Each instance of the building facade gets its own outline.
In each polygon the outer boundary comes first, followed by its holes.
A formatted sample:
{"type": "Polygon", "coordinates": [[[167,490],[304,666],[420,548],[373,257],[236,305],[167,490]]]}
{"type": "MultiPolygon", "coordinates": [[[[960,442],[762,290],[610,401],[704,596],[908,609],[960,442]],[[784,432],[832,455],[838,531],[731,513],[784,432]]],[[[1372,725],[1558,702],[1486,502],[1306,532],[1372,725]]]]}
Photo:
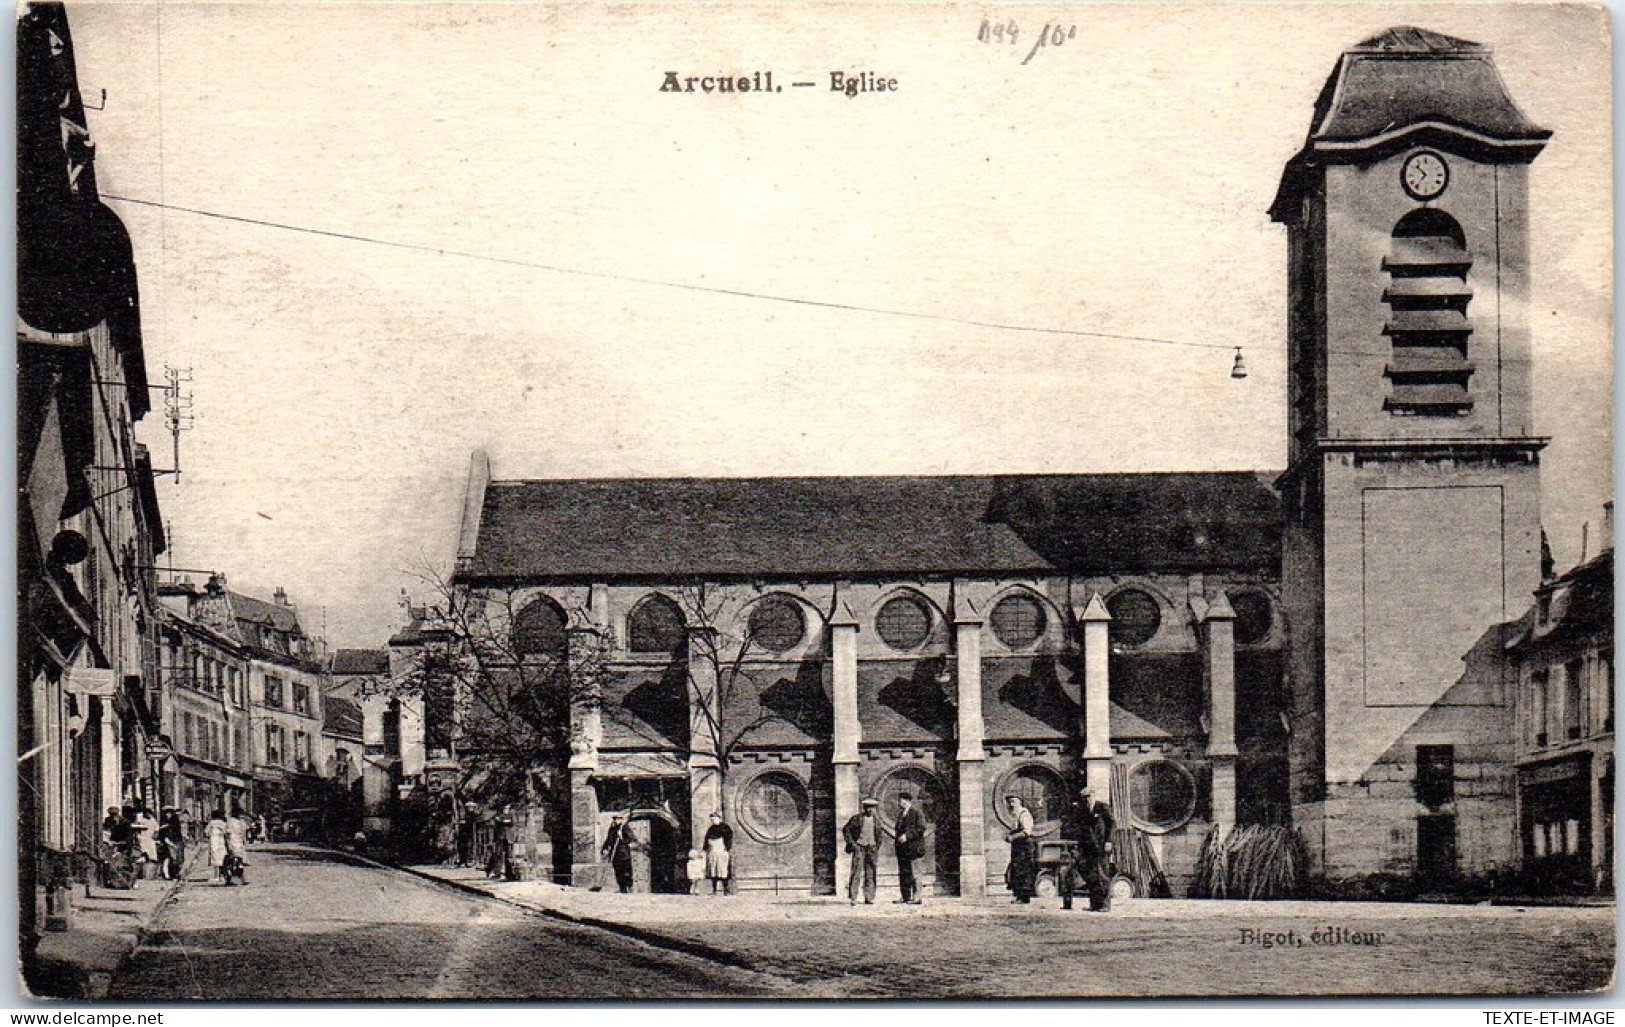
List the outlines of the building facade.
{"type": "Polygon", "coordinates": [[[1289,466],[1279,483],[1285,506],[1283,589],[1289,633],[1293,820],[1307,838],[1317,871],[1330,879],[1394,872],[1440,885],[1513,867],[1518,861],[1512,754],[1513,679],[1502,654],[1509,628],[1539,581],[1539,454],[1546,441],[1532,434],[1527,172],[1551,134],[1529,123],[1508,95],[1486,47],[1419,29],[1396,27],[1345,52],[1315,106],[1308,141],[1288,164],[1270,215],[1289,230],[1289,466]]]}
{"type": "Polygon", "coordinates": [[[253,762],[250,744],[251,717],[248,688],[250,657],[235,636],[192,620],[192,604],[198,593],[188,585],[159,585],[166,609],[161,631],[164,687],[161,720],[173,755],[161,764],[163,805],[187,811],[198,826],[205,822],[214,810],[253,812],[253,762]]]}
{"type": "Polygon", "coordinates": [[[160,732],[152,705],[159,687],[154,629],[157,604],[152,565],[164,546],[150,458],[133,431],[150,409],[132,247],[122,223],[99,199],[84,105],[79,94],[71,32],[62,4],[27,4],[17,20],[18,152],[18,632],[19,901],[23,968],[34,980],[36,943],[41,926],[64,927],[69,878],[85,872],[85,856],[99,852],[105,807],[158,800],[148,745],[160,732]]]}
{"type": "Polygon", "coordinates": [[[681,888],[680,862],[718,810],[734,825],[739,887],[831,892],[845,870],[837,829],[872,794],[892,816],[899,792],[914,792],[931,827],[923,878],[941,893],[977,894],[1004,886],[1008,795],[1020,795],[1052,831],[1074,787],[1086,783],[1103,799],[1116,792],[1132,823],[1147,834],[1170,886],[1183,887],[1210,826],[1285,822],[1288,803],[1279,603],[1279,505],[1265,479],[1253,474],[492,482],[482,453],[473,462],[456,583],[478,602],[504,613],[487,619],[518,662],[539,660],[592,682],[593,695],[572,703],[571,753],[555,785],[548,832],[577,884],[605,883],[599,854],[611,816],[627,814],[640,841],[635,887],[653,892],[681,888]]]}
{"type": "MultiPolygon", "coordinates": [[[[228,640],[240,659],[242,696],[247,710],[231,724],[231,743],[228,749],[237,765],[250,772],[250,795],[243,809],[274,819],[287,809],[317,807],[326,795],[322,783],[324,715],[323,708],[327,661],[318,641],[307,636],[284,590],[277,588],[270,602],[227,589],[225,577],[215,573],[203,587],[179,586],[174,589],[186,610],[186,619],[218,638],[228,640]]],[[[221,667],[229,686],[231,664],[221,667]]],[[[203,673],[213,673],[212,663],[205,663],[203,673]]]]}
{"type": "Polygon", "coordinates": [[[1612,892],[1614,851],[1613,556],[1610,530],[1605,552],[1562,575],[1541,584],[1521,635],[1509,649],[1518,685],[1517,749],[1518,821],[1523,862],[1530,886],[1545,892],[1612,892]]]}

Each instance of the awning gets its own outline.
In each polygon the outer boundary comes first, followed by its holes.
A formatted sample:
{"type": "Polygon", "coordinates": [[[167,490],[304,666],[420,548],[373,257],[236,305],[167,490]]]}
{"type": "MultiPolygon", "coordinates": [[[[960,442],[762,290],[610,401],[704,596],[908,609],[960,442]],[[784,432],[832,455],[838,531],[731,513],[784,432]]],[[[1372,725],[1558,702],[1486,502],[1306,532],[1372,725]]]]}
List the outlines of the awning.
{"type": "Polygon", "coordinates": [[[128,231],[115,213],[100,202],[79,200],[56,204],[20,204],[18,231],[18,314],[30,326],[57,333],[86,331],[100,322],[109,321],[132,305],[135,292],[133,252],[128,231]]]}

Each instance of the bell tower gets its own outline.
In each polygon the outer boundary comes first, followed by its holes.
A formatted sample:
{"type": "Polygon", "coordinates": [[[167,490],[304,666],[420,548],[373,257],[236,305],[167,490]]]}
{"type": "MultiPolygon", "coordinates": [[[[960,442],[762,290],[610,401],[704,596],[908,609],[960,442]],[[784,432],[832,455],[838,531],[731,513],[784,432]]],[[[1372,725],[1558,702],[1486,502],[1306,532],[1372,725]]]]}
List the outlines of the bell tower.
{"type": "Polygon", "coordinates": [[[1508,94],[1487,47],[1412,27],[1381,32],[1344,53],[1316,102],[1308,140],[1287,165],[1270,217],[1288,228],[1289,460],[1281,485],[1288,515],[1283,560],[1284,607],[1290,623],[1291,765],[1294,814],[1324,875],[1335,878],[1383,871],[1446,879],[1515,860],[1511,735],[1513,692],[1500,660],[1500,626],[1523,612],[1539,579],[1538,439],[1531,434],[1531,351],[1529,334],[1528,171],[1551,134],[1530,123],[1508,94]]]}

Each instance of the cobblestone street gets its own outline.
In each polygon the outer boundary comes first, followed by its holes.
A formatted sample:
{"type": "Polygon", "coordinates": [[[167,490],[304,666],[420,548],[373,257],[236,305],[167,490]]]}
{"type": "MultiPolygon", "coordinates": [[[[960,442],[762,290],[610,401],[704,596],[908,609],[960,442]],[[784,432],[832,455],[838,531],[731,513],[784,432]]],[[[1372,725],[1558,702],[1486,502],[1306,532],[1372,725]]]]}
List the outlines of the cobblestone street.
{"type": "Polygon", "coordinates": [[[932,899],[918,907],[893,905],[884,894],[877,905],[852,907],[840,900],[749,893],[725,898],[591,893],[540,883],[495,883],[465,869],[418,868],[524,905],[592,922],[622,925],[705,951],[723,951],[743,965],[854,997],[929,998],[1208,995],[1469,994],[1563,993],[1606,988],[1611,980],[1615,947],[1613,907],[1553,908],[1444,904],[1139,900],[1118,903],[1109,914],[1065,911],[1052,899],[1021,907],[999,900],[932,899]]]}
{"type": "Polygon", "coordinates": [[[595,929],[570,926],[488,899],[460,894],[396,871],[377,868],[335,853],[294,845],[255,850],[246,888],[227,888],[205,878],[206,868],[197,868],[171,905],[160,912],[151,935],[114,979],[109,997],[113,1001],[371,999],[419,999],[749,997],[808,994],[761,975],[662,950],[595,929]]]}
{"type": "Polygon", "coordinates": [[[1043,907],[1014,916],[995,911],[947,917],[834,917],[820,921],[730,923],[724,920],[670,924],[668,933],[749,953],[749,965],[801,981],[834,980],[851,996],[924,998],[1205,995],[1490,994],[1570,992],[1608,987],[1614,956],[1613,910],[1540,909],[1523,912],[1485,907],[1475,916],[1369,917],[1341,902],[1320,911],[1292,902],[1278,914],[1230,913],[1220,908],[1163,917],[1145,912],[1096,914],[1043,907]],[[1267,951],[1258,939],[1263,932],[1274,936],[1267,951]]]}
{"type": "Polygon", "coordinates": [[[1607,987],[1614,962],[1613,910],[1604,909],[1281,903],[1129,902],[1106,915],[1062,911],[1051,902],[1028,907],[932,900],[923,907],[850,907],[836,900],[757,897],[622,896],[524,884],[488,884],[468,871],[434,870],[436,875],[492,891],[506,901],[465,893],[333,852],[296,845],[256,849],[248,888],[220,887],[198,868],[112,983],[111,1000],[502,999],[817,998],[937,998],[1186,995],[1569,992],[1607,987]],[[551,910],[657,936],[673,950],[533,912],[551,910]],[[672,949],[728,953],[745,970],[672,949]]]}

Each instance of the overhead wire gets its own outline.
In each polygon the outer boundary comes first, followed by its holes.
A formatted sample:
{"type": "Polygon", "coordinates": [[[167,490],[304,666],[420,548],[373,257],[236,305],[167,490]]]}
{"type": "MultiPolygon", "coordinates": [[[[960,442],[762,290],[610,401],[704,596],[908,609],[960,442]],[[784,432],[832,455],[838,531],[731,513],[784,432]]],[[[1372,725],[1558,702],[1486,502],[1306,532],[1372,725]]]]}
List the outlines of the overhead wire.
{"type": "MultiPolygon", "coordinates": [[[[1198,349],[1233,351],[1244,347],[1234,342],[1210,342],[1137,334],[1078,329],[973,318],[915,310],[858,304],[625,274],[383,238],[357,233],[317,228],[103,192],[103,199],[234,223],[370,245],[575,276],[684,291],[947,324],[991,330],[1198,349]]],[[[1390,350],[1327,349],[1323,352],[1338,355],[1388,357],[1390,350]]],[[[1528,361],[1502,357],[1502,363],[1522,363],[1528,361]]]]}

